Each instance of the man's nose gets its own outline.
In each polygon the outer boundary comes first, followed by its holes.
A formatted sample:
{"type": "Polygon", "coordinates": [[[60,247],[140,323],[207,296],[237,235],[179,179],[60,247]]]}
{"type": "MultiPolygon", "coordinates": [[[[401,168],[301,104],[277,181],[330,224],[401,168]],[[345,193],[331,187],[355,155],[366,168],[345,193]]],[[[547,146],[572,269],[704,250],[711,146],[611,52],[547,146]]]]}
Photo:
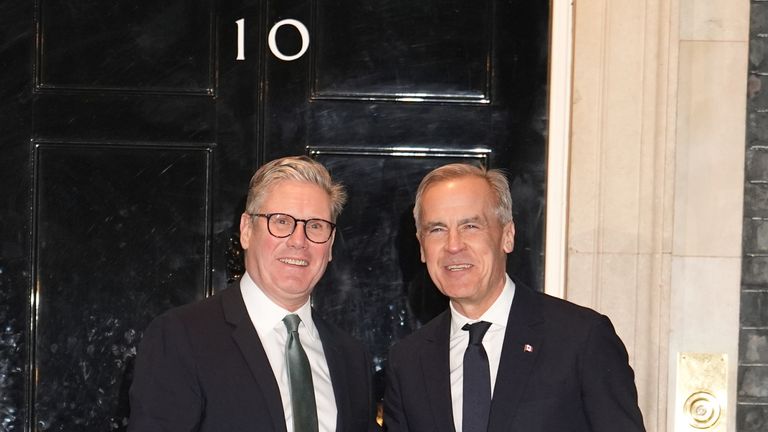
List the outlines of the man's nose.
{"type": "Polygon", "coordinates": [[[458,230],[449,229],[448,232],[445,247],[447,251],[452,252],[456,252],[460,251],[464,248],[464,244],[463,239],[458,231],[458,230]]]}
{"type": "Polygon", "coordinates": [[[301,248],[306,247],[308,240],[305,233],[305,222],[301,222],[297,221],[293,232],[288,238],[287,244],[293,247],[297,247],[301,248]]]}

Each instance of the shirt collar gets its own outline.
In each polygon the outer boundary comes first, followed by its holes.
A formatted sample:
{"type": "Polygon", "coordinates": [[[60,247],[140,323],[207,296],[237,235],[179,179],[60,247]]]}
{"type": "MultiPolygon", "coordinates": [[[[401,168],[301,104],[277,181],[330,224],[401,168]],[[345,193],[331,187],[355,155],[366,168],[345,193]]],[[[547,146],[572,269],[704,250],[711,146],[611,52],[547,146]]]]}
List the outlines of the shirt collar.
{"type": "Polygon", "coordinates": [[[463,315],[455,309],[454,305],[450,301],[449,304],[451,315],[451,335],[461,334],[460,331],[465,324],[481,321],[491,322],[493,328],[499,326],[504,329],[507,324],[511,307],[515,292],[515,284],[508,275],[505,275],[505,284],[502,292],[489,309],[484,312],[478,319],[473,320],[463,315]]]}
{"type": "Polygon", "coordinates": [[[311,301],[308,298],[307,302],[294,312],[291,312],[274,303],[252,279],[246,271],[240,281],[240,285],[243,298],[248,307],[248,311],[253,311],[255,316],[251,316],[251,320],[259,334],[265,334],[270,331],[274,330],[281,331],[285,331],[285,326],[282,321],[285,316],[289,314],[297,314],[302,319],[298,329],[303,338],[306,335],[316,340],[320,337],[312,319],[311,301]]]}

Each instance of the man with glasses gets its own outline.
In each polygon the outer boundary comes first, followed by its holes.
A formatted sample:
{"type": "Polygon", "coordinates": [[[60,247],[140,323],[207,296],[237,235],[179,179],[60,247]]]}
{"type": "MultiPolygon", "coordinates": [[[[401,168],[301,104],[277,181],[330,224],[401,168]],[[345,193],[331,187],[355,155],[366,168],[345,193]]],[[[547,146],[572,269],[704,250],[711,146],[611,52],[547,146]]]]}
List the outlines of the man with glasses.
{"type": "Polygon", "coordinates": [[[161,431],[272,431],[293,432],[376,431],[374,402],[372,397],[370,360],[364,348],[355,340],[323,320],[310,306],[310,294],[331,260],[336,220],[346,199],[343,187],[334,182],[321,164],[307,157],[287,157],[270,162],[260,168],[251,179],[245,211],[240,219],[240,240],[244,250],[246,272],[238,283],[203,301],[171,310],[153,321],[145,333],[136,362],[135,378],[131,390],[131,414],[128,430],[138,432],[161,431]]]}

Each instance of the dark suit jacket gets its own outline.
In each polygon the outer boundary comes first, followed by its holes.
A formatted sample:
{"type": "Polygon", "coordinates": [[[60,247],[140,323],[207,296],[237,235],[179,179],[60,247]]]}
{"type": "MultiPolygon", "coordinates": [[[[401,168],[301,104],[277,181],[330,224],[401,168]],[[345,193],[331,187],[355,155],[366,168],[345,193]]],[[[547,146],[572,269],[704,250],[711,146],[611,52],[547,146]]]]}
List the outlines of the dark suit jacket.
{"type": "MultiPolygon", "coordinates": [[[[628,355],[608,318],[586,308],[534,291],[517,283],[503,344],[490,413],[489,432],[630,432],[645,431],[638,406],[633,372],[628,363],[628,355]]],[[[450,310],[446,311],[393,347],[389,356],[384,412],[385,431],[393,432],[454,432],[449,371],[450,310]]]]}
{"type": "MultiPolygon", "coordinates": [[[[173,309],[155,319],[146,331],[137,356],[134,380],[130,390],[131,413],[128,428],[131,432],[178,431],[286,432],[286,427],[279,388],[258,335],[249,317],[239,287],[234,285],[203,301],[173,309]]],[[[358,342],[323,320],[313,310],[313,319],[321,338],[332,381],[337,407],[337,431],[352,432],[375,430],[375,405],[373,401],[371,383],[371,364],[367,352],[358,342]]]]}

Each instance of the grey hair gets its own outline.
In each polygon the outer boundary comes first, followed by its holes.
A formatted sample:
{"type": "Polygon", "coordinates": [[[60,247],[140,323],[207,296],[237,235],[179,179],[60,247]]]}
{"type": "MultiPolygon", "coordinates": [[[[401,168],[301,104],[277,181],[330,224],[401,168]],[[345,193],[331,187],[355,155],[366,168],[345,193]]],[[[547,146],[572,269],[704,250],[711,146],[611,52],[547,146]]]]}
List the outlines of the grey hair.
{"type": "Polygon", "coordinates": [[[494,211],[502,225],[513,222],[512,201],[508,180],[502,171],[497,169],[488,169],[484,167],[463,163],[455,163],[438,167],[426,175],[422,180],[417,190],[413,212],[418,234],[420,227],[421,203],[424,192],[431,186],[438,183],[463,177],[475,177],[483,179],[488,183],[494,195],[495,201],[494,211]]]}
{"type": "Polygon", "coordinates": [[[331,199],[331,218],[334,223],[342,210],[347,198],[347,194],[342,184],[333,181],[327,169],[320,163],[306,156],[291,156],[270,161],[259,168],[250,180],[249,189],[246,204],[246,212],[251,213],[256,213],[268,192],[277,184],[282,181],[289,180],[304,182],[316,185],[323,189],[331,199]]]}

